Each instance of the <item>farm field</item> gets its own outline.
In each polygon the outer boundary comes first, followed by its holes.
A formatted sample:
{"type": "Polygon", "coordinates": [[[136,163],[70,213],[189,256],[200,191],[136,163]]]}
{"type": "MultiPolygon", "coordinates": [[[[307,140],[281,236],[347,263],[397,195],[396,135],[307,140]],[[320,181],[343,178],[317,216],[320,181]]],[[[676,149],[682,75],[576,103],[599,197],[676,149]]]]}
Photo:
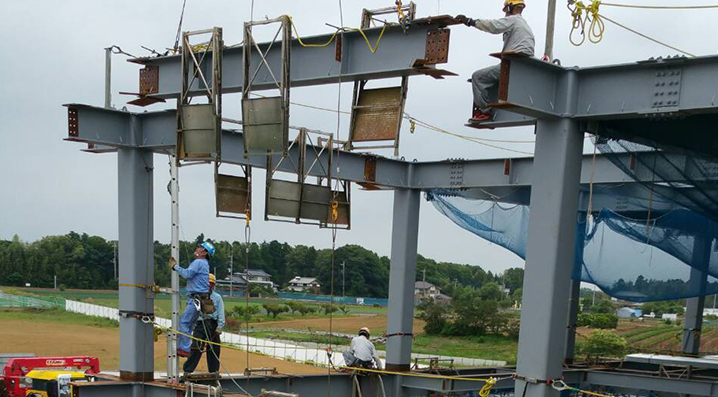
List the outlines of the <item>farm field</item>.
{"type": "MultiPolygon", "coordinates": [[[[33,295],[47,298],[52,297],[75,300],[117,308],[119,304],[119,300],[118,291],[110,290],[70,290],[60,291],[52,289],[32,288],[0,287],[9,293],[33,295]]],[[[159,294],[155,298],[155,312],[158,316],[167,317],[171,314],[171,299],[169,295],[159,294]]],[[[364,315],[369,314],[381,314],[386,315],[389,310],[385,307],[378,307],[358,305],[347,305],[350,314],[364,315]]],[[[246,299],[243,297],[223,297],[226,305],[226,310],[230,311],[233,307],[241,305],[246,305],[246,299]]],[[[290,300],[286,300],[273,298],[250,298],[249,303],[253,305],[260,305],[266,303],[284,304],[290,300]]],[[[301,301],[303,304],[318,309],[322,306],[315,302],[301,301]]],[[[341,314],[334,313],[336,316],[341,314]]],[[[285,314],[281,316],[289,316],[285,314]]]]}
{"type": "MultiPolygon", "coordinates": [[[[100,360],[102,370],[119,370],[119,328],[117,322],[55,310],[41,311],[28,309],[0,310],[0,321],[3,325],[0,329],[0,353],[33,353],[37,356],[57,356],[80,355],[97,356],[100,360]]],[[[275,359],[261,355],[249,354],[250,367],[259,367],[276,368],[280,373],[301,374],[326,373],[326,369],[275,359]]],[[[235,373],[242,373],[247,366],[247,353],[242,351],[223,349],[221,353],[223,370],[235,373]]],[[[154,344],[155,371],[166,371],[166,340],[162,335],[154,344]]],[[[206,362],[203,357],[197,371],[206,371],[206,362]]]]}

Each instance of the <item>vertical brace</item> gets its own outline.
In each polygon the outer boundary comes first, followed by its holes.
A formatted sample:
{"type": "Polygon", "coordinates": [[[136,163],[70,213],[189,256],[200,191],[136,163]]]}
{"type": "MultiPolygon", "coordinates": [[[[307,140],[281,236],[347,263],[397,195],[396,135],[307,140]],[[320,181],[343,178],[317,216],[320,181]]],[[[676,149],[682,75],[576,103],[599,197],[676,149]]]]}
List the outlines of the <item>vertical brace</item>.
{"type": "Polygon", "coordinates": [[[700,236],[694,236],[693,255],[689,282],[690,288],[700,291],[700,296],[687,299],[684,326],[681,347],[681,351],[686,354],[698,355],[700,351],[700,343],[702,327],[705,298],[705,291],[707,286],[708,268],[710,263],[711,249],[713,241],[712,237],[702,235],[700,236]]]}

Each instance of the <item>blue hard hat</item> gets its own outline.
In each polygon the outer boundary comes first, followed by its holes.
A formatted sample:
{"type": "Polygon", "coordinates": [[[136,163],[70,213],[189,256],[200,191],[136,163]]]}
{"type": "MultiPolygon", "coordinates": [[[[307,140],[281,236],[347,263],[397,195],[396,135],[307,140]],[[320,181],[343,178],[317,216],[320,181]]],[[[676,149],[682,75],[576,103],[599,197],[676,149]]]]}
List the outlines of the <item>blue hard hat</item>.
{"type": "Polygon", "coordinates": [[[199,245],[204,248],[208,253],[211,258],[213,256],[215,252],[215,248],[213,244],[211,242],[207,241],[204,242],[199,245]]]}

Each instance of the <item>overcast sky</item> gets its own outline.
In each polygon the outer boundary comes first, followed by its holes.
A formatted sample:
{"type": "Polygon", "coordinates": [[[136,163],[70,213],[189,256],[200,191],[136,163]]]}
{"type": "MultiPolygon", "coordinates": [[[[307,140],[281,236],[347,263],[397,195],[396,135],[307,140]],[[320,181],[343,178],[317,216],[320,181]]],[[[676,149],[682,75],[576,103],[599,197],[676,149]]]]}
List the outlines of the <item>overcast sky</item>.
{"type": "MultiPolygon", "coordinates": [[[[117,239],[117,160],[115,154],[95,155],[80,152],[81,144],[61,141],[67,134],[67,110],[60,105],[71,102],[103,106],[104,48],[114,44],[135,55],[148,55],[141,45],[161,51],[173,45],[182,1],[124,1],[73,0],[61,1],[0,1],[0,74],[5,79],[0,92],[0,170],[0,239],[9,239],[17,233],[23,241],[75,231],[117,239]]],[[[452,27],[449,63],[442,66],[461,75],[441,81],[423,76],[411,77],[406,111],[417,118],[453,132],[492,139],[533,140],[533,129],[524,128],[478,131],[463,126],[471,111],[471,91],[467,81],[472,71],[497,62],[487,54],[501,50],[501,38],[462,26],[452,27]]],[[[418,253],[442,261],[477,264],[493,272],[524,264],[519,258],[461,229],[438,213],[429,202],[422,201],[418,253]]],[[[702,55],[715,54],[715,21],[718,11],[644,11],[603,7],[603,13],[631,27],[690,52],[702,55]]],[[[676,54],[608,23],[602,43],[573,47],[567,40],[571,20],[563,0],[559,0],[556,30],[555,55],[566,65],[586,66],[630,62],[656,56],[676,54]]],[[[243,221],[214,218],[212,166],[200,166],[181,169],[181,239],[192,239],[201,232],[214,239],[243,240],[243,221]]],[[[393,193],[389,192],[365,192],[353,187],[352,231],[338,233],[338,245],[355,243],[389,256],[393,193]]],[[[468,142],[419,128],[412,134],[403,126],[400,155],[408,159],[429,160],[450,158],[503,158],[523,155],[468,142]]],[[[187,0],[183,30],[196,30],[221,25],[227,45],[242,41],[242,23],[250,18],[250,1],[187,0]]],[[[254,1],[254,19],[291,14],[302,36],[332,32],[325,24],[340,25],[339,1],[254,1]]],[[[252,222],[254,241],[273,240],[325,248],[331,245],[330,230],[267,221],[258,218],[252,222]]],[[[501,17],[501,1],[418,0],[418,16],[464,13],[472,17],[501,17]]],[[[168,243],[170,234],[170,203],[166,188],[169,176],[166,156],[155,155],[154,239],[168,243]]],[[[138,65],[125,62],[125,56],[113,57],[113,105],[120,109],[132,98],[119,95],[119,91],[138,92],[138,65]]],[[[337,107],[338,85],[292,89],[292,101],[333,108],[337,107]]],[[[291,124],[335,132],[336,115],[294,106],[291,110],[291,124]]],[[[529,0],[525,15],[536,35],[537,53],[543,53],[545,38],[546,0],[529,0]]],[[[390,0],[343,1],[344,25],[357,27],[362,8],[378,8],[393,5],[390,0]]],[[[264,211],[263,172],[256,171],[254,206],[264,211]]],[[[224,98],[224,113],[239,116],[239,96],[233,95],[224,98]]],[[[348,110],[352,84],[342,85],[342,110],[348,110]]],[[[533,153],[533,144],[501,144],[516,150],[533,153]]],[[[682,0],[653,0],[652,4],[678,4],[682,0]]],[[[346,138],[348,118],[344,118],[339,138],[346,138]]],[[[146,108],[153,111],[176,106],[172,103],[146,108]]],[[[690,4],[709,4],[712,0],[693,0],[690,4]]],[[[130,111],[145,110],[128,105],[130,111]]]]}

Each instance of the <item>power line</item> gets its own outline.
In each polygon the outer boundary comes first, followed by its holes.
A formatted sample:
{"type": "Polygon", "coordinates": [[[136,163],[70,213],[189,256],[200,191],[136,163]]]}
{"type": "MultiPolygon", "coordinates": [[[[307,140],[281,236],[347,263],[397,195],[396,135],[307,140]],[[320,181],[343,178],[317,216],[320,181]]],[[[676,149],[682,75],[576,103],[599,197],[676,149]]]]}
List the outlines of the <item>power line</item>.
{"type": "Polygon", "coordinates": [[[646,35],[633,29],[626,26],[605,16],[601,15],[601,17],[607,21],[628,31],[660,45],[674,50],[689,56],[692,57],[696,57],[696,55],[686,51],[680,49],[646,35]]]}
{"type": "Polygon", "coordinates": [[[626,8],[642,9],[665,10],[684,10],[707,9],[714,9],[718,8],[718,5],[702,5],[680,6],[668,6],[646,5],[638,5],[626,4],[608,3],[602,2],[601,5],[606,6],[626,8]]]}

